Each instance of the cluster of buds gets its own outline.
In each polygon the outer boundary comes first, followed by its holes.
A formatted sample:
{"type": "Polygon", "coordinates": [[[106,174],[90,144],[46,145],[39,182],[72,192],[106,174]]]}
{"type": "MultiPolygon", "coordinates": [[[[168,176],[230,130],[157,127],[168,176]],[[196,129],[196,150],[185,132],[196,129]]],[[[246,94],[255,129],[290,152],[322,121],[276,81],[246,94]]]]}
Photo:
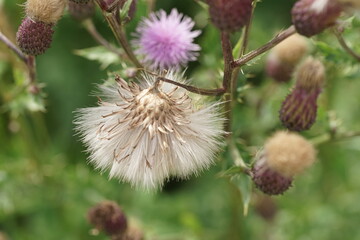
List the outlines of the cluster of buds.
{"type": "Polygon", "coordinates": [[[307,168],[312,165],[316,157],[316,152],[312,144],[298,134],[282,131],[277,133],[266,141],[264,148],[258,157],[251,170],[251,174],[256,187],[266,194],[271,195],[277,195],[282,194],[291,187],[294,176],[302,172],[307,168]]]}
{"type": "Polygon", "coordinates": [[[93,0],[85,1],[72,0],[68,1],[68,9],[71,16],[77,20],[81,21],[86,19],[92,17],[95,12],[95,5],[93,0]]]}
{"type": "Polygon", "coordinates": [[[239,30],[249,22],[251,16],[252,8],[252,0],[207,0],[209,7],[209,11],[211,20],[214,25],[222,31],[234,32],[239,30]]]}
{"type": "Polygon", "coordinates": [[[308,57],[298,68],[295,75],[296,81],[295,86],[291,93],[287,96],[282,105],[280,112],[280,119],[285,127],[294,131],[302,131],[307,130],[315,123],[317,112],[317,99],[323,87],[325,79],[325,66],[318,60],[313,59],[312,57],[308,57]]]}
{"type": "Polygon", "coordinates": [[[23,20],[18,30],[17,35],[17,42],[20,48],[25,54],[32,55],[39,55],[45,52],[50,46],[52,41],[53,29],[54,26],[61,17],[65,8],[66,0],[50,0],[46,1],[38,0],[28,0],[25,5],[26,9],[26,16],[23,20]]]}
{"type": "Polygon", "coordinates": [[[335,24],[336,20],[340,15],[343,9],[343,4],[342,4],[336,0],[298,0],[292,9],[292,20],[295,27],[298,33],[305,36],[310,37],[320,33],[327,28],[335,24]]]}
{"type": "Polygon", "coordinates": [[[296,66],[301,60],[304,56],[308,54],[309,50],[309,45],[307,39],[299,34],[296,34],[286,39],[271,50],[268,56],[266,63],[266,72],[268,76],[274,79],[279,82],[287,82],[290,80],[294,70],[296,66]]]}
{"type": "Polygon", "coordinates": [[[130,227],[129,226],[127,218],[122,210],[117,203],[110,201],[103,201],[88,210],[88,220],[98,231],[102,231],[113,239],[120,240],[143,240],[143,235],[138,229],[130,227]]]}

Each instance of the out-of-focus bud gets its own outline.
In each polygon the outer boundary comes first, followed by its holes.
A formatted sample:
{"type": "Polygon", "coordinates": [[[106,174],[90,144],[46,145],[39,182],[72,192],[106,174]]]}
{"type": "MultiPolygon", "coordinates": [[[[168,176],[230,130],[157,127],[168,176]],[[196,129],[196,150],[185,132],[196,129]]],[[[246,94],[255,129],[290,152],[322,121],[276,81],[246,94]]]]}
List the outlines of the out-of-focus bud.
{"type": "Polygon", "coordinates": [[[249,22],[252,10],[252,0],[207,0],[209,7],[210,18],[214,25],[222,31],[234,32],[239,30],[249,22]]]}
{"type": "Polygon", "coordinates": [[[283,193],[291,186],[294,176],[302,172],[307,168],[312,165],[316,157],[316,152],[312,144],[298,134],[281,131],[279,131],[266,142],[263,150],[254,164],[251,171],[253,180],[257,188],[269,195],[278,195],[283,193]]]}
{"type": "Polygon", "coordinates": [[[360,1],[358,0],[337,0],[338,2],[342,4],[346,7],[353,7],[360,8],[360,1]]]}
{"type": "Polygon", "coordinates": [[[272,198],[266,195],[262,195],[258,194],[254,196],[254,208],[257,214],[261,216],[264,220],[271,222],[275,217],[278,209],[276,204],[272,198]]]}
{"type": "Polygon", "coordinates": [[[267,59],[266,64],[266,72],[268,76],[274,79],[279,82],[287,82],[290,80],[295,67],[298,63],[304,56],[308,54],[309,50],[309,45],[307,39],[299,34],[295,34],[282,42],[273,48],[270,52],[267,59]]]}
{"type": "Polygon", "coordinates": [[[88,213],[88,219],[91,224],[95,226],[96,229],[103,231],[108,235],[116,235],[123,234],[127,229],[127,219],[125,215],[119,206],[114,202],[108,201],[104,201],[91,208],[88,213]]]}
{"type": "Polygon", "coordinates": [[[302,131],[310,129],[316,120],[317,110],[317,99],[323,87],[325,79],[325,67],[320,61],[309,57],[300,65],[295,74],[296,82],[295,87],[292,91],[286,98],[283,103],[280,112],[280,119],[285,127],[294,131],[302,131]]]}
{"type": "Polygon", "coordinates": [[[72,1],[69,1],[68,5],[68,9],[71,16],[77,20],[81,21],[91,17],[94,15],[95,11],[95,5],[93,1],[92,0],[84,4],[82,4],[76,3],[72,1]]]}
{"type": "Polygon", "coordinates": [[[298,33],[305,36],[310,37],[320,33],[327,28],[333,25],[342,12],[342,5],[335,0],[298,0],[292,9],[292,21],[298,33]]]}
{"type": "Polygon", "coordinates": [[[35,55],[33,56],[39,55],[43,53],[50,47],[52,40],[52,36],[54,32],[52,28],[53,24],[46,23],[42,22],[38,22],[34,21],[27,16],[22,22],[17,32],[17,42],[22,52],[29,55],[35,55]]]}

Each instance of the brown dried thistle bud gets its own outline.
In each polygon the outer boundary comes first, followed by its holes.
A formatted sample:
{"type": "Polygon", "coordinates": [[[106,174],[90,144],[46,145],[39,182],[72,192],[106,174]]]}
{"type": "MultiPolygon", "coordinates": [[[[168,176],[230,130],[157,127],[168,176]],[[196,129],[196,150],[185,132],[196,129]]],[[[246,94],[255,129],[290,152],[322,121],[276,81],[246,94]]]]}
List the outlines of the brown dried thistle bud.
{"type": "Polygon", "coordinates": [[[115,202],[109,201],[104,201],[91,208],[88,212],[88,220],[91,224],[95,226],[96,229],[103,231],[108,235],[120,235],[124,233],[127,229],[127,219],[125,215],[119,206],[115,202]]]}
{"type": "Polygon", "coordinates": [[[31,18],[27,17],[22,21],[22,23],[19,27],[16,38],[17,38],[17,43],[23,53],[30,55],[35,55],[33,56],[39,55],[45,52],[50,46],[52,41],[53,29],[52,30],[53,24],[46,23],[42,22],[34,22],[31,18]]]}
{"type": "Polygon", "coordinates": [[[298,0],[292,9],[292,20],[298,33],[305,36],[310,37],[320,33],[327,28],[335,24],[336,20],[340,15],[342,11],[342,5],[334,0],[298,0]]]}
{"type": "Polygon", "coordinates": [[[295,87],[292,91],[286,98],[283,103],[280,112],[280,119],[285,127],[294,131],[301,131],[310,129],[316,120],[317,110],[317,99],[322,89],[325,79],[325,67],[320,61],[309,57],[300,65],[295,74],[296,82],[295,87]]]}
{"type": "Polygon", "coordinates": [[[313,164],[316,158],[316,152],[312,144],[298,134],[281,131],[274,134],[271,138],[266,141],[264,148],[262,152],[256,161],[252,169],[252,177],[256,187],[266,194],[273,195],[282,194],[291,186],[294,176],[302,172],[313,164]]]}
{"type": "Polygon", "coordinates": [[[290,80],[295,67],[298,63],[304,56],[308,54],[309,50],[309,45],[307,39],[299,34],[296,34],[286,39],[271,50],[268,56],[266,63],[266,72],[268,76],[274,79],[279,82],[287,82],[290,80]]]}
{"type": "Polygon", "coordinates": [[[222,31],[234,32],[239,30],[249,22],[251,16],[252,8],[252,0],[207,0],[209,7],[210,18],[214,25],[222,31]]]}
{"type": "Polygon", "coordinates": [[[81,21],[91,17],[94,15],[95,11],[95,5],[93,1],[92,0],[84,4],[81,4],[71,1],[68,2],[68,9],[71,16],[77,20],[81,21]]]}

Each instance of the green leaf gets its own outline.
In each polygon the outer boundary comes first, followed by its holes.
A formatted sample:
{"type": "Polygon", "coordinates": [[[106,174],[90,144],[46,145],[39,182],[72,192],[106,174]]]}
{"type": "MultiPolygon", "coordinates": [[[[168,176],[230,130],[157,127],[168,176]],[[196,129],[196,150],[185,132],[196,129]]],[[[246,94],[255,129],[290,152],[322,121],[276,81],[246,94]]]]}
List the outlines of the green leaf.
{"type": "Polygon", "coordinates": [[[243,213],[245,217],[248,213],[248,210],[251,199],[251,177],[246,174],[237,174],[231,178],[231,181],[238,189],[240,191],[243,204],[243,213]]]}
{"type": "Polygon", "coordinates": [[[111,52],[104,47],[102,46],[97,46],[99,47],[95,47],[77,50],[74,51],[75,54],[90,60],[98,61],[101,65],[100,64],[101,69],[104,69],[113,64],[119,63],[119,59],[117,54],[111,52]]]}

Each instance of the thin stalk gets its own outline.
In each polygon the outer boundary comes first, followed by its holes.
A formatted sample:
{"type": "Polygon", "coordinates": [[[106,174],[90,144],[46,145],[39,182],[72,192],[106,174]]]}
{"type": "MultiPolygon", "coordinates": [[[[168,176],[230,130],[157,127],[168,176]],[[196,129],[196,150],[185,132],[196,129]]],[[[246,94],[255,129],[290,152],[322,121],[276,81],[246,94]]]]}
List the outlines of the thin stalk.
{"type": "Polygon", "coordinates": [[[0,41],[4,42],[6,46],[10,49],[17,55],[19,59],[25,63],[28,71],[29,86],[33,87],[28,89],[34,94],[40,93],[38,92],[40,91],[36,85],[36,61],[35,56],[27,55],[26,55],[13,43],[1,32],[0,33],[0,41]]]}
{"type": "Polygon", "coordinates": [[[202,95],[213,96],[219,96],[225,93],[225,89],[224,88],[212,89],[205,89],[199,88],[189,85],[184,84],[168,79],[164,77],[158,76],[157,79],[164,82],[167,82],[185,89],[191,92],[202,95]]]}
{"type": "Polygon", "coordinates": [[[141,64],[137,59],[130,46],[127,39],[122,26],[118,19],[118,18],[115,13],[111,13],[113,14],[105,14],[105,17],[115,36],[117,40],[124,50],[126,54],[133,63],[137,68],[144,68],[141,64]]]}
{"type": "Polygon", "coordinates": [[[25,63],[27,62],[27,56],[13,43],[0,31],[0,41],[1,41],[10,49],[25,63]]]}
{"type": "Polygon", "coordinates": [[[123,58],[124,56],[122,52],[116,47],[107,41],[97,30],[92,20],[90,19],[88,19],[82,22],[85,28],[88,32],[94,39],[96,42],[103,46],[110,51],[118,55],[120,57],[118,58],[123,58]]]}
{"type": "Polygon", "coordinates": [[[341,31],[337,28],[335,27],[333,32],[337,39],[340,44],[344,50],[348,53],[354,58],[358,61],[360,61],[360,54],[359,54],[352,50],[346,42],[342,35],[341,31]]]}
{"type": "Polygon", "coordinates": [[[147,0],[148,4],[148,13],[150,13],[154,11],[155,9],[156,4],[156,0],[147,0]]]}
{"type": "Polygon", "coordinates": [[[319,146],[319,145],[333,141],[339,141],[344,140],[355,137],[360,137],[360,131],[352,131],[354,132],[349,132],[341,133],[334,135],[330,133],[326,133],[310,140],[315,146],[319,146]]]}
{"type": "Polygon", "coordinates": [[[232,66],[235,68],[239,68],[258,56],[266,52],[277,45],[278,44],[292,35],[296,33],[295,27],[292,24],[292,26],[276,35],[274,38],[264,45],[257,49],[252,51],[236,60],[233,61],[232,66]]]}
{"type": "MultiPolygon", "coordinates": [[[[249,21],[245,26],[241,37],[242,38],[241,43],[241,47],[238,58],[239,57],[242,57],[245,53],[247,50],[249,38],[250,30],[252,24],[254,12],[256,5],[256,0],[253,4],[251,15],[249,21]]],[[[232,76],[231,83],[231,87],[232,91],[231,95],[232,99],[232,109],[233,107],[235,102],[234,100],[236,96],[236,92],[237,80],[240,72],[240,68],[235,68],[235,69],[232,76]]]]}
{"type": "Polygon", "coordinates": [[[142,69],[143,67],[136,57],[132,50],[124,32],[122,24],[120,20],[118,6],[114,9],[107,9],[107,8],[102,0],[95,0],[98,5],[102,10],[103,15],[107,21],[114,35],[118,42],[122,47],[128,57],[133,64],[138,68],[142,69]]]}

